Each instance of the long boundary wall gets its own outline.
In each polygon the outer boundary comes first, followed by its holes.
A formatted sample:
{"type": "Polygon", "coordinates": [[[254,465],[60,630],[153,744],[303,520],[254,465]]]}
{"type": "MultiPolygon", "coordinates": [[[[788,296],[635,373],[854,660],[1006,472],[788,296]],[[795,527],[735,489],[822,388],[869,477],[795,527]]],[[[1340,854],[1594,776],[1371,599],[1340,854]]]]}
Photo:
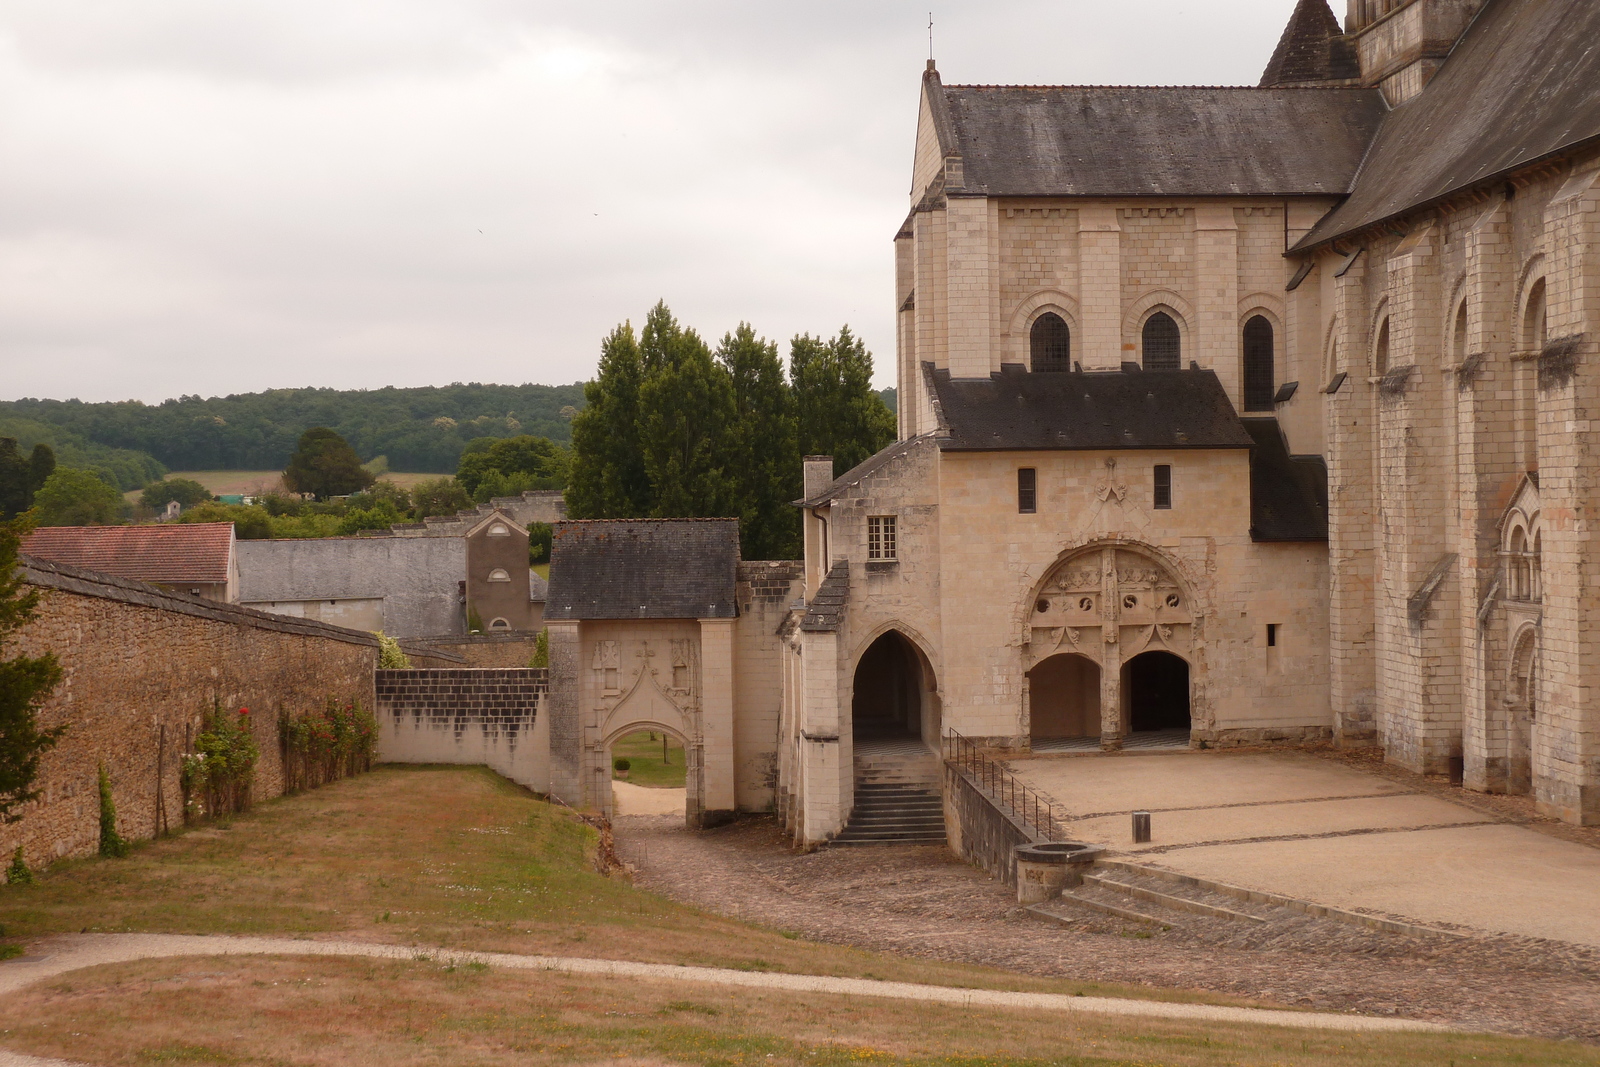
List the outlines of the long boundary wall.
{"type": "Polygon", "coordinates": [[[64,670],[63,680],[39,712],[42,727],[67,726],[60,743],[43,758],[36,782],[42,797],[22,808],[20,822],[0,828],[0,853],[7,855],[20,844],[30,865],[96,853],[99,833],[98,768],[103,762],[111,778],[120,834],[129,839],[152,838],[158,829],[158,798],[168,827],[182,826],[183,811],[178,779],[179,758],[215,703],[230,711],[249,708],[260,756],[251,793],[259,801],[284,792],[277,722],[280,711],[294,713],[319,708],[330,697],[373,708],[377,642],[370,634],[214,602],[74,567],[23,557],[23,579],[44,593],[38,613],[7,646],[4,655],[55,653],[64,670]]]}

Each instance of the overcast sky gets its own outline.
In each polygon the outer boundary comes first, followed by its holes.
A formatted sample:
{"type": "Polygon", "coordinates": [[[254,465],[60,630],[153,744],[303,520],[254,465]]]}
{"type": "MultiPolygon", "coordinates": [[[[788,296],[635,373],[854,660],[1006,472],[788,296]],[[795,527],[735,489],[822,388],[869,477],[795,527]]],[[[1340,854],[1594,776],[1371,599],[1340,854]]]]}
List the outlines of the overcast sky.
{"type": "MultiPolygon", "coordinates": [[[[0,396],[160,399],[299,386],[369,387],[474,381],[564,383],[591,376],[601,335],[623,318],[638,321],[658,298],[713,341],[743,318],[772,338],[855,327],[877,356],[880,384],[893,384],[892,236],[906,212],[918,86],[927,51],[927,0],[545,3],[481,0],[9,0],[0,10],[0,396]]],[[[935,7],[935,52],[945,83],[1254,84],[1295,0],[990,0],[935,7]]]]}

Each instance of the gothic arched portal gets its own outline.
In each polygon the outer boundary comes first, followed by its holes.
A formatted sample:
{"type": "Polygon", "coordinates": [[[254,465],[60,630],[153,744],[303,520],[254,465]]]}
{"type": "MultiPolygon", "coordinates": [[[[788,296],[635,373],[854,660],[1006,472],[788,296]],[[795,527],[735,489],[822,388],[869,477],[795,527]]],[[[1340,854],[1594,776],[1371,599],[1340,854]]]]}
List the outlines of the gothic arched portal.
{"type": "Polygon", "coordinates": [[[927,699],[922,657],[915,645],[900,632],[891,629],[876,639],[860,657],[854,674],[852,690],[852,735],[856,740],[898,738],[937,740],[937,733],[925,737],[924,722],[927,699]]]}

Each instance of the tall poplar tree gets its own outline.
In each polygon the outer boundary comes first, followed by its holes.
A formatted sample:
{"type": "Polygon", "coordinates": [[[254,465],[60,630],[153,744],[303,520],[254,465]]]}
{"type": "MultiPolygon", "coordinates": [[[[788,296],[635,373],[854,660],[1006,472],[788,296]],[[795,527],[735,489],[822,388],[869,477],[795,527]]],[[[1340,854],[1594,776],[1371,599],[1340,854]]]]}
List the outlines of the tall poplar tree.
{"type": "Polygon", "coordinates": [[[801,493],[801,470],[792,394],[775,343],[758,337],[750,325],[742,322],[735,331],[724,336],[717,350],[717,359],[731,377],[735,417],[727,437],[736,506],[740,520],[742,557],[761,560],[793,559],[801,555],[799,511],[791,503],[801,493]]]}
{"type": "Polygon", "coordinates": [[[644,374],[643,357],[631,323],[624,322],[604,338],[597,377],[585,385],[586,407],[572,419],[573,463],[565,498],[568,514],[573,518],[612,518],[641,517],[650,513],[651,495],[639,438],[639,396],[644,374]]]}
{"type": "Polygon", "coordinates": [[[729,474],[729,432],[734,420],[733,386],[727,371],[713,359],[710,349],[694,330],[681,327],[663,301],[649,312],[640,340],[645,375],[639,391],[639,443],[653,499],[650,514],[654,517],[726,517],[734,513],[734,483],[729,474]]]}
{"type": "Polygon", "coordinates": [[[846,325],[830,341],[803,333],[791,342],[790,373],[795,399],[800,455],[833,455],[837,472],[844,473],[891,443],[896,435],[896,419],[872,388],[872,356],[846,325]]]}

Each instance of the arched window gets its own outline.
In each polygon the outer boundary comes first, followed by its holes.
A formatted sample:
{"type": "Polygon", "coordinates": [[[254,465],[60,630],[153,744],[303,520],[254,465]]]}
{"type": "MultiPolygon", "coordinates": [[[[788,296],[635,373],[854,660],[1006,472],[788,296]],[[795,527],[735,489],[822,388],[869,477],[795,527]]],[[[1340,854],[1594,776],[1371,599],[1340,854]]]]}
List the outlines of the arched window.
{"type": "Polygon", "coordinates": [[[492,582],[510,582],[510,576],[506,570],[499,568],[495,568],[488,574],[487,581],[492,582]]]}
{"type": "Polygon", "coordinates": [[[1453,358],[1457,364],[1463,363],[1467,356],[1468,322],[1466,301],[1463,301],[1457,311],[1454,327],[1453,346],[1453,358]]]}
{"type": "Polygon", "coordinates": [[[1266,317],[1258,315],[1248,319],[1243,331],[1243,366],[1244,406],[1247,411],[1272,411],[1275,389],[1275,370],[1274,333],[1272,325],[1266,317]]]}
{"type": "Polygon", "coordinates": [[[1031,370],[1035,372],[1063,372],[1071,369],[1070,332],[1067,323],[1058,315],[1052,312],[1045,312],[1034,321],[1030,335],[1031,370]]]}
{"type": "Polygon", "coordinates": [[[1542,533],[1536,530],[1532,543],[1529,564],[1529,598],[1536,601],[1542,600],[1542,533]]]}
{"type": "Polygon", "coordinates": [[[1537,352],[1543,349],[1547,341],[1547,329],[1546,286],[1545,280],[1541,278],[1531,288],[1524,313],[1523,324],[1523,346],[1525,350],[1537,352]]]}
{"type": "Polygon", "coordinates": [[[1144,370],[1175,370],[1181,367],[1181,343],[1178,325],[1171,316],[1162,311],[1157,311],[1145,321],[1142,333],[1142,356],[1144,370]]]}
{"type": "Polygon", "coordinates": [[[507,526],[497,523],[488,528],[488,536],[495,537],[504,537],[509,536],[510,532],[507,526]]]}
{"type": "Polygon", "coordinates": [[[511,628],[510,624],[506,619],[497,617],[489,625],[489,630],[508,630],[511,628]]]}
{"type": "Polygon", "coordinates": [[[1373,355],[1373,369],[1375,375],[1383,375],[1388,371],[1389,352],[1389,340],[1390,336],[1389,321],[1387,317],[1380,324],[1373,355]]]}

